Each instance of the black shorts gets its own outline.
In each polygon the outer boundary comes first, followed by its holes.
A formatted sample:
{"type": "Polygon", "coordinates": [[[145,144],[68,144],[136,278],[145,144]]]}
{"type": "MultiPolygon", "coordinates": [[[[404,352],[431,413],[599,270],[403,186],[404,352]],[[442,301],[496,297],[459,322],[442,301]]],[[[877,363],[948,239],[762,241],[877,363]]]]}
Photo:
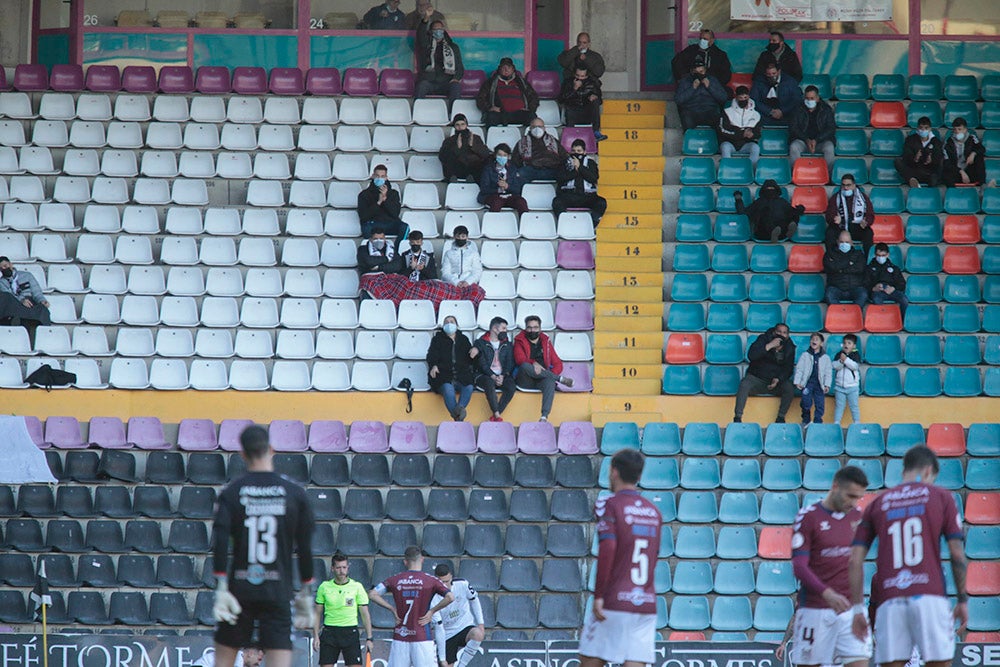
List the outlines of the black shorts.
{"type": "Polygon", "coordinates": [[[289,601],[258,600],[250,601],[238,600],[242,609],[235,625],[219,622],[214,637],[215,642],[231,648],[240,649],[251,645],[255,627],[258,631],[259,640],[255,644],[262,649],[292,650],[291,633],[291,614],[289,601]]]}
{"type": "Polygon", "coordinates": [[[337,663],[339,656],[343,655],[344,665],[362,665],[362,654],[359,630],[355,627],[346,627],[324,626],[320,636],[319,665],[332,665],[337,663]]]}
{"type": "Polygon", "coordinates": [[[467,639],[468,633],[476,626],[468,626],[457,633],[446,641],[446,660],[450,665],[457,661],[459,651],[467,644],[467,639]]]}

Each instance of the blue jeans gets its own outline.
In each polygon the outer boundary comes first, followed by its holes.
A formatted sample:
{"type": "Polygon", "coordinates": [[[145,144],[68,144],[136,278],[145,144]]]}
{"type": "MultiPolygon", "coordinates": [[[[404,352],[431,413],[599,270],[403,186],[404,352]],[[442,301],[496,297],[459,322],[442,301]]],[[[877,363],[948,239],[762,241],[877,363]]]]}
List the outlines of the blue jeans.
{"type": "Polygon", "coordinates": [[[868,293],[866,289],[862,287],[850,288],[845,289],[832,286],[828,286],[825,293],[827,303],[832,304],[838,304],[844,301],[850,301],[863,308],[868,299],[868,293]]]}
{"type": "Polygon", "coordinates": [[[833,423],[840,425],[846,404],[850,409],[853,422],[858,424],[861,420],[859,405],[859,398],[860,386],[856,386],[848,388],[835,387],[835,413],[833,423]]]}
{"type": "Polygon", "coordinates": [[[720,152],[722,157],[730,157],[733,155],[748,155],[752,165],[756,165],[760,155],[760,148],[757,142],[750,141],[744,144],[740,149],[736,149],[732,142],[725,141],[720,144],[720,152]]]}
{"type": "Polygon", "coordinates": [[[469,404],[473,390],[473,385],[463,385],[456,382],[446,383],[442,384],[439,390],[443,397],[446,407],[450,414],[454,415],[458,407],[464,408],[469,404]],[[458,394],[458,399],[456,402],[456,394],[458,394]]]}
{"type": "Polygon", "coordinates": [[[900,312],[901,316],[905,316],[906,309],[908,304],[908,300],[903,291],[895,290],[892,294],[880,291],[873,291],[871,295],[871,303],[878,305],[889,303],[895,303],[899,305],[900,312]]]}
{"type": "Polygon", "coordinates": [[[815,423],[822,423],[825,410],[825,395],[821,386],[817,383],[810,382],[803,388],[800,402],[802,423],[806,424],[811,421],[815,423]],[[811,408],[814,409],[811,416],[810,412],[811,408]]]}

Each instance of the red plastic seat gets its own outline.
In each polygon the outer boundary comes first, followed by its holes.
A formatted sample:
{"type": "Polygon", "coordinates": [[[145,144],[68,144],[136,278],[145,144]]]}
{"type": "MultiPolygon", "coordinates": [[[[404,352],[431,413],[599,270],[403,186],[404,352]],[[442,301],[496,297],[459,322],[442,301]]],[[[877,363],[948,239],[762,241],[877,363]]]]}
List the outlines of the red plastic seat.
{"type": "Polygon", "coordinates": [[[160,67],[158,82],[159,88],[161,92],[167,93],[182,94],[194,92],[194,75],[192,69],[186,65],[174,66],[167,66],[160,67]]]}
{"type": "Polygon", "coordinates": [[[262,95],[267,93],[267,73],[263,67],[237,67],[233,70],[232,79],[232,91],[241,95],[262,95]]]}
{"type": "Polygon", "coordinates": [[[343,87],[345,94],[356,96],[365,96],[370,97],[378,94],[378,75],[375,69],[369,68],[347,68],[344,73],[343,87]]]}
{"type": "Polygon", "coordinates": [[[758,554],[760,558],[776,560],[786,560],[791,558],[791,543],[793,528],[789,526],[766,526],[761,529],[758,546],[758,554]]]}
{"type": "Polygon", "coordinates": [[[951,244],[974,244],[979,242],[981,238],[980,229],[977,216],[973,215],[948,215],[945,221],[943,236],[945,242],[951,244]]]}
{"type": "Polygon", "coordinates": [[[668,637],[668,641],[703,641],[707,638],[704,633],[699,631],[672,631],[668,637]]]}
{"type": "Polygon", "coordinates": [[[823,258],[825,250],[822,245],[814,245],[798,244],[792,246],[788,260],[788,270],[793,273],[819,273],[823,271],[823,258]]]}
{"type": "Polygon", "coordinates": [[[209,94],[220,95],[232,92],[230,70],[224,66],[202,66],[197,69],[195,80],[195,87],[198,92],[205,94],[209,94]]]}
{"type": "Polygon", "coordinates": [[[1000,492],[970,492],[966,498],[965,511],[965,520],[969,523],[974,524],[993,525],[1000,524],[1000,492]]]}
{"type": "Polygon", "coordinates": [[[898,244],[903,242],[905,237],[904,226],[901,216],[896,215],[875,215],[872,228],[875,243],[881,242],[889,244],[898,244]]]}
{"type": "Polygon", "coordinates": [[[15,67],[13,86],[16,90],[24,92],[31,92],[47,90],[49,86],[47,69],[44,65],[38,64],[20,64],[15,67]]]}
{"type": "Polygon", "coordinates": [[[389,97],[412,97],[414,93],[415,81],[414,74],[411,70],[405,69],[383,69],[380,74],[380,94],[389,97]]]}
{"type": "Polygon", "coordinates": [[[341,74],[337,68],[312,68],[307,72],[306,79],[306,90],[308,94],[326,96],[339,95],[343,92],[341,74]]]}
{"type": "Polygon", "coordinates": [[[727,86],[735,92],[735,89],[740,86],[745,86],[749,89],[752,85],[752,81],[753,77],[752,73],[733,73],[727,86]]]}
{"type": "MultiPolygon", "coordinates": [[[[121,79],[120,86],[123,91],[134,93],[151,93],[156,92],[158,86],[157,81],[157,74],[153,67],[147,66],[130,65],[125,67],[121,73],[121,79]]],[[[97,66],[91,65],[87,71],[87,85],[89,90],[96,90],[90,87],[91,74],[97,66]]]]}
{"type": "Polygon", "coordinates": [[[926,445],[940,457],[955,457],[964,455],[966,451],[965,436],[962,424],[957,423],[934,423],[929,426],[926,439],[926,445]]]}
{"type": "Polygon", "coordinates": [[[876,333],[895,333],[902,330],[902,317],[899,306],[895,304],[887,304],[883,305],[869,304],[865,312],[864,323],[864,329],[869,332],[876,333]]]}
{"type": "Polygon", "coordinates": [[[561,85],[560,80],[560,74],[556,72],[540,70],[532,70],[526,74],[527,83],[531,85],[535,90],[540,99],[555,99],[559,94],[561,85]]]}
{"type": "Polygon", "coordinates": [[[967,592],[972,595],[995,595],[1000,594],[1000,562],[984,561],[973,561],[968,564],[967,592]]]}
{"type": "Polygon", "coordinates": [[[791,204],[794,206],[803,205],[806,213],[822,213],[826,210],[828,199],[825,188],[818,186],[796,187],[792,194],[791,204]]]}
{"type": "Polygon", "coordinates": [[[302,95],[305,90],[304,79],[302,71],[297,68],[274,68],[270,71],[269,80],[269,89],[272,94],[281,95],[302,95]]]}
{"type": "Polygon", "coordinates": [[[906,126],[906,111],[902,103],[898,101],[877,101],[873,103],[870,113],[870,125],[875,128],[901,128],[906,126]]]}
{"type": "Polygon", "coordinates": [[[665,361],[669,364],[695,364],[704,361],[704,342],[702,337],[696,334],[682,334],[674,333],[669,335],[665,353],[665,361]]]}
{"type": "Polygon", "coordinates": [[[977,247],[973,246],[952,246],[946,248],[943,261],[943,269],[945,273],[952,274],[976,274],[980,272],[981,268],[980,258],[977,247]]]}
{"type": "Polygon", "coordinates": [[[793,168],[792,179],[794,184],[799,185],[815,185],[819,186],[826,185],[829,181],[829,173],[827,164],[825,159],[817,157],[802,157],[795,161],[793,168]]]}
{"type": "MultiPolygon", "coordinates": [[[[85,88],[90,91],[97,92],[116,92],[121,90],[122,82],[122,76],[117,66],[111,65],[90,65],[87,70],[85,80],[85,88]]],[[[153,84],[148,89],[140,92],[151,92],[155,91],[155,72],[150,76],[147,74],[146,78],[147,82],[151,80],[153,84]]],[[[152,67],[148,68],[152,71],[152,67]]]]}
{"type": "Polygon", "coordinates": [[[84,86],[84,74],[81,66],[73,64],[58,64],[53,66],[49,78],[49,86],[52,90],[66,92],[77,92],[83,90],[84,86]]]}
{"type": "Polygon", "coordinates": [[[965,642],[970,644],[974,643],[993,644],[1000,643],[1000,631],[967,631],[965,642]]]}
{"type": "Polygon", "coordinates": [[[854,333],[860,331],[863,327],[863,321],[861,308],[855,304],[830,304],[827,309],[824,328],[831,333],[854,333]]]}

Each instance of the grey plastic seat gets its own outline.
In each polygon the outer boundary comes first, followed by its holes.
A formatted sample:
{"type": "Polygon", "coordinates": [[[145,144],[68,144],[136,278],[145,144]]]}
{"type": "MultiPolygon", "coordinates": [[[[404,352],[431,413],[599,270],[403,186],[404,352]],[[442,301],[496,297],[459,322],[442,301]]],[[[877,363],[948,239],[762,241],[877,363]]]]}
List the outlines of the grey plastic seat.
{"type": "Polygon", "coordinates": [[[422,522],[427,518],[427,512],[421,491],[417,489],[390,489],[386,497],[385,508],[386,516],[395,521],[422,522]]]}
{"type": "Polygon", "coordinates": [[[149,616],[153,622],[176,626],[186,626],[191,624],[193,620],[187,606],[184,595],[180,593],[154,593],[150,596],[149,607],[149,616]]]}
{"type": "Polygon", "coordinates": [[[510,459],[504,456],[481,455],[476,458],[474,469],[474,478],[477,485],[489,487],[509,487],[513,485],[513,474],[510,459]]]}
{"type": "Polygon", "coordinates": [[[12,587],[32,587],[35,581],[35,577],[34,570],[30,556],[26,554],[0,554],[0,581],[12,587]]]}
{"type": "Polygon", "coordinates": [[[546,559],[543,564],[541,583],[542,588],[550,591],[559,592],[577,593],[583,589],[583,579],[580,566],[576,560],[570,559],[546,559]]]}
{"type": "Polygon", "coordinates": [[[163,541],[160,523],[155,521],[135,520],[126,523],[125,530],[125,544],[129,549],[143,553],[163,553],[167,551],[163,541]]]}
{"type": "Polygon", "coordinates": [[[145,596],[138,592],[115,592],[110,595],[109,616],[114,622],[132,626],[151,625],[151,620],[145,596]]]}
{"type": "Polygon", "coordinates": [[[514,557],[535,558],[542,557],[545,551],[544,540],[540,526],[535,525],[509,524],[506,531],[505,552],[514,557]]]}
{"type": "Polygon", "coordinates": [[[226,469],[223,455],[217,452],[193,452],[188,455],[186,474],[187,481],[196,484],[213,485],[217,486],[225,484],[226,479],[226,469]]]}
{"type": "Polygon", "coordinates": [[[404,486],[425,487],[430,485],[432,480],[430,464],[426,455],[420,454],[399,454],[394,457],[391,468],[391,477],[394,485],[404,486]]]}
{"type": "Polygon", "coordinates": [[[182,589],[201,587],[202,582],[195,572],[193,559],[189,556],[181,555],[160,555],[157,560],[155,579],[160,586],[182,589]]]}
{"type": "Polygon", "coordinates": [[[526,522],[547,522],[550,518],[549,506],[545,491],[538,489],[516,489],[511,493],[510,504],[510,517],[517,521],[526,522]]]}
{"type": "Polygon", "coordinates": [[[350,519],[356,521],[380,521],[386,517],[381,492],[376,489],[361,489],[351,488],[346,491],[344,502],[344,514],[350,519]]]}
{"type": "Polygon", "coordinates": [[[210,487],[186,486],[181,489],[178,504],[178,512],[182,517],[190,519],[210,519],[215,515],[216,493],[215,489],[210,487]]]}
{"type": "Polygon", "coordinates": [[[92,520],[87,523],[85,544],[88,549],[93,549],[105,553],[121,553],[126,551],[121,525],[116,520],[92,520]]]}
{"type": "Polygon", "coordinates": [[[146,481],[155,484],[179,484],[183,482],[185,477],[183,456],[178,452],[150,452],[147,457],[146,466],[146,481]]]}
{"type": "Polygon", "coordinates": [[[158,586],[158,582],[154,572],[153,559],[147,555],[124,555],[119,557],[117,575],[116,579],[118,584],[136,588],[152,588],[158,586]]]}
{"type": "Polygon", "coordinates": [[[514,483],[519,486],[542,488],[551,488],[555,481],[553,468],[550,457],[539,455],[521,455],[516,458],[514,472],[514,483]]]}
{"type": "Polygon", "coordinates": [[[504,553],[504,538],[499,525],[484,525],[468,524],[466,528],[464,538],[464,552],[471,556],[489,558],[498,557],[504,553]]]}
{"type": "Polygon", "coordinates": [[[18,513],[31,517],[39,517],[44,518],[58,516],[62,513],[56,510],[54,495],[51,486],[38,484],[27,484],[19,486],[17,506],[18,513]]]}
{"type": "Polygon", "coordinates": [[[481,522],[503,522],[508,520],[510,516],[506,495],[502,490],[492,489],[488,490],[480,489],[474,489],[470,492],[469,505],[469,514],[472,519],[481,522]]]}
{"type": "Polygon", "coordinates": [[[547,544],[547,552],[555,556],[577,558],[586,555],[589,549],[583,525],[579,524],[561,524],[553,523],[548,527],[547,544]]]}
{"type": "Polygon", "coordinates": [[[350,481],[347,458],[341,454],[317,454],[312,457],[312,464],[310,470],[310,476],[311,482],[320,486],[335,487],[347,485],[350,481]]]}
{"type": "Polygon", "coordinates": [[[82,553],[90,550],[84,539],[84,533],[82,525],[77,520],[50,520],[46,526],[46,549],[66,553],[82,553]]]}
{"type": "Polygon", "coordinates": [[[500,586],[503,590],[515,592],[535,592],[541,588],[541,579],[537,564],[531,560],[521,560],[504,560],[501,565],[500,576],[500,586]]]}
{"type": "Polygon", "coordinates": [[[124,486],[104,486],[96,488],[94,496],[94,509],[96,513],[113,518],[130,518],[134,516],[131,497],[128,488],[124,486]]]}
{"type": "Polygon", "coordinates": [[[325,488],[307,487],[306,493],[314,513],[314,516],[317,521],[337,521],[343,518],[344,512],[339,491],[334,488],[325,488]]]}
{"type": "Polygon", "coordinates": [[[135,488],[133,498],[133,506],[136,514],[152,518],[172,518],[175,514],[171,506],[169,495],[165,487],[157,486],[142,485],[135,488]]]}
{"type": "Polygon", "coordinates": [[[495,563],[491,560],[483,559],[466,559],[461,560],[459,567],[458,577],[467,580],[472,588],[477,591],[495,591],[499,589],[499,579],[495,563]]]}
{"type": "Polygon", "coordinates": [[[402,556],[408,546],[415,544],[417,540],[415,527],[411,524],[384,524],[379,528],[379,533],[377,547],[379,553],[389,556],[402,556]]]}
{"type": "Polygon", "coordinates": [[[555,473],[556,483],[560,486],[574,488],[593,488],[597,482],[597,475],[590,457],[584,456],[561,456],[556,460],[555,473]]]}
{"type": "Polygon", "coordinates": [[[119,585],[116,576],[115,565],[110,556],[101,554],[102,555],[80,555],[77,566],[77,577],[79,584],[96,587],[115,587],[119,585]]]}
{"type": "Polygon", "coordinates": [[[63,554],[59,554],[49,553],[38,556],[35,566],[36,573],[44,562],[50,586],[55,587],[67,587],[76,588],[78,584],[73,562],[70,556],[63,554]]]}
{"type": "Polygon", "coordinates": [[[465,487],[471,486],[473,482],[472,466],[470,461],[470,457],[462,455],[437,455],[434,460],[433,473],[433,480],[436,485],[442,486],[465,487]]]}
{"type": "Polygon", "coordinates": [[[462,537],[458,526],[454,524],[424,524],[421,544],[424,551],[428,556],[439,557],[456,557],[462,553],[462,537]]]}
{"type": "Polygon", "coordinates": [[[174,520],[170,526],[167,546],[177,553],[207,553],[209,549],[209,538],[206,525],[203,521],[181,520],[174,520]]]}
{"type": "Polygon", "coordinates": [[[585,491],[581,489],[553,489],[551,496],[551,517],[559,521],[578,522],[586,522],[592,520],[592,504],[589,500],[585,491]]]}
{"type": "Polygon", "coordinates": [[[103,595],[97,591],[71,591],[67,597],[67,615],[69,619],[85,625],[109,625],[113,622],[109,619],[103,595]]]}
{"type": "Polygon", "coordinates": [[[427,513],[434,521],[466,521],[469,515],[465,492],[461,489],[446,489],[432,488],[429,494],[427,504],[427,513]]]}
{"type": "Polygon", "coordinates": [[[376,543],[373,526],[369,524],[340,524],[337,539],[339,549],[348,556],[370,556],[376,554],[376,543]]]}
{"type": "Polygon", "coordinates": [[[358,454],[353,457],[351,464],[351,478],[354,483],[361,486],[389,486],[390,480],[388,461],[383,454],[358,454]]]}

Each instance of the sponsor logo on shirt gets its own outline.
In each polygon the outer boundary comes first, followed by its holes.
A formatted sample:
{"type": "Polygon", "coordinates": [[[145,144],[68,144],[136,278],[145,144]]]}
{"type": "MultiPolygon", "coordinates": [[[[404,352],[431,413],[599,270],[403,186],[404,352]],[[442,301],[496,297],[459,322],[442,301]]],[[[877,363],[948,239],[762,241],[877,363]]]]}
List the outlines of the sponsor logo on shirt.
{"type": "Polygon", "coordinates": [[[655,596],[648,594],[640,587],[636,587],[629,591],[620,591],[617,596],[618,601],[625,602],[629,602],[636,607],[655,602],[655,596]]]}
{"type": "Polygon", "coordinates": [[[851,546],[836,546],[822,549],[819,554],[823,557],[835,558],[842,557],[846,557],[850,555],[851,550],[851,546]]]}
{"type": "Polygon", "coordinates": [[[929,584],[929,576],[923,573],[915,574],[908,569],[903,569],[894,577],[886,579],[885,584],[886,588],[894,587],[900,590],[905,590],[914,585],[921,584],[929,584]]]}
{"type": "Polygon", "coordinates": [[[416,632],[405,627],[396,627],[396,633],[401,637],[405,637],[412,636],[416,635],[416,632]]]}
{"type": "Polygon", "coordinates": [[[828,531],[832,528],[829,522],[824,520],[825,521],[821,521],[820,526],[820,530],[823,531],[828,531]]]}

